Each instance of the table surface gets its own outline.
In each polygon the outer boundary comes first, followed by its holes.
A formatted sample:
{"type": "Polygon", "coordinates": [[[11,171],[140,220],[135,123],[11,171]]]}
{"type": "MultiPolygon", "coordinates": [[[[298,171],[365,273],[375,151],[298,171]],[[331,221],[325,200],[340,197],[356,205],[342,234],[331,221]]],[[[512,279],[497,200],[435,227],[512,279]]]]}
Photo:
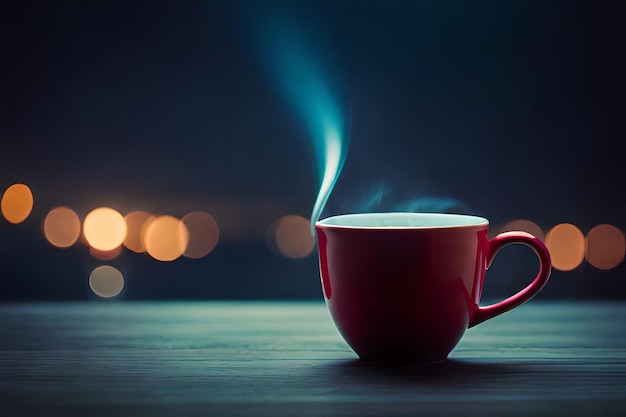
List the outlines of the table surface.
{"type": "Polygon", "coordinates": [[[283,416],[336,415],[342,416],[395,415],[538,415],[625,415],[626,409],[626,303],[551,303],[534,301],[467,331],[447,362],[437,365],[382,365],[359,361],[334,328],[323,302],[143,302],[35,303],[0,305],[0,416],[58,415],[63,416],[183,416],[260,415],[283,416]]]}

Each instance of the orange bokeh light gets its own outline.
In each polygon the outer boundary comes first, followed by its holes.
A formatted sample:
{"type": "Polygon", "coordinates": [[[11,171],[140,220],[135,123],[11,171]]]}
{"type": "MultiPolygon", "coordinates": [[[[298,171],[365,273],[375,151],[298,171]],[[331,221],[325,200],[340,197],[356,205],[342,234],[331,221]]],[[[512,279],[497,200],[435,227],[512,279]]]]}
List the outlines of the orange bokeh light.
{"type": "Polygon", "coordinates": [[[126,237],[127,231],[127,227],[123,216],[117,211],[111,208],[101,207],[93,210],[85,217],[83,224],[83,232],[88,244],[92,247],[100,251],[110,251],[122,245],[126,237]]]}
{"type": "Polygon", "coordinates": [[[552,260],[552,266],[556,269],[562,271],[569,271],[574,269],[582,263],[585,253],[585,237],[578,227],[572,224],[564,223],[555,226],[547,232],[545,239],[545,243],[550,252],[552,260]]]}
{"type": "Polygon", "coordinates": [[[142,237],[142,230],[150,220],[157,218],[150,213],[143,211],[134,211],[129,213],[124,217],[127,227],[127,234],[123,243],[125,247],[137,253],[142,253],[146,251],[143,238],[142,237]]]}
{"type": "Polygon", "coordinates": [[[180,257],[186,250],[189,240],[189,233],[184,223],[180,220],[172,216],[167,215],[160,216],[146,224],[144,239],[144,243],[147,253],[154,258],[161,261],[172,261],[180,257]]]}
{"type": "Polygon", "coordinates": [[[619,265],[623,261],[626,250],[626,240],[622,231],[616,227],[608,224],[600,224],[591,229],[588,233],[586,239],[586,251],[585,255],[588,262],[598,269],[607,270],[611,269],[619,265]]]}
{"type": "Polygon", "coordinates": [[[294,259],[303,258],[307,256],[313,251],[315,244],[314,237],[311,232],[310,221],[301,216],[295,215],[287,215],[280,218],[275,224],[272,229],[276,248],[283,256],[294,259]]]}
{"type": "Polygon", "coordinates": [[[112,250],[108,251],[103,251],[96,249],[93,247],[89,247],[89,251],[90,255],[97,259],[102,260],[111,260],[117,258],[121,254],[122,250],[122,246],[118,246],[118,247],[112,250]]]}
{"type": "Polygon", "coordinates": [[[78,216],[72,209],[65,207],[58,207],[51,210],[46,216],[44,220],[43,227],[44,235],[51,245],[61,248],[66,248],[72,246],[78,239],[80,235],[80,220],[78,216]]]}
{"type": "Polygon", "coordinates": [[[5,219],[9,222],[15,224],[21,223],[28,217],[32,210],[33,206],[33,196],[29,187],[24,184],[13,184],[5,190],[0,203],[0,208],[5,219]]]}
{"type": "Polygon", "coordinates": [[[182,218],[182,222],[186,226],[189,233],[189,239],[187,247],[183,254],[185,257],[197,259],[205,256],[211,252],[217,245],[219,238],[219,227],[215,219],[210,214],[203,212],[198,211],[189,213],[182,218]]]}
{"type": "Polygon", "coordinates": [[[543,231],[538,225],[533,222],[529,220],[523,219],[517,219],[509,222],[500,228],[500,232],[515,231],[523,231],[531,234],[544,242],[545,236],[543,231]]]}

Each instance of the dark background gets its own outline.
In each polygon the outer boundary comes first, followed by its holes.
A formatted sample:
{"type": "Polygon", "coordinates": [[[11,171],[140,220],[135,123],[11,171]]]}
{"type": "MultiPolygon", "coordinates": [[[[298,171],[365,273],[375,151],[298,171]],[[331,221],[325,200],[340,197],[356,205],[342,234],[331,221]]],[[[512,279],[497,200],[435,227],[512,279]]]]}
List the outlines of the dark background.
{"type": "MultiPolygon", "coordinates": [[[[626,170],[624,161],[626,70],[626,3],[619,1],[327,1],[303,2],[233,1],[64,1],[50,2],[14,1],[0,5],[0,190],[21,181],[32,188],[36,205],[27,221],[14,226],[0,218],[0,300],[91,298],[86,278],[95,266],[108,263],[123,271],[126,281],[124,299],[265,298],[321,298],[316,255],[292,261],[270,251],[264,233],[275,219],[288,213],[309,216],[317,191],[317,172],[306,130],[275,88],[259,60],[253,22],[257,14],[277,9],[301,26],[321,50],[349,119],[350,147],[346,165],[323,215],[372,209],[388,210],[419,197],[454,199],[467,212],[488,217],[494,227],[516,218],[530,219],[546,230],[560,222],[572,222],[585,233],[600,222],[624,228],[626,224],[626,170]],[[44,214],[57,205],[71,206],[81,217],[97,206],[110,206],[122,212],[145,210],[179,216],[198,209],[215,215],[223,235],[216,249],[206,258],[165,263],[128,251],[109,263],[92,258],[83,244],[62,251],[48,244],[40,231],[44,214]],[[376,208],[366,203],[383,189],[382,198],[376,208]]],[[[571,298],[626,298],[625,265],[603,272],[585,263],[571,272],[556,271],[540,297],[571,298]]],[[[501,253],[487,276],[486,298],[500,298],[520,288],[535,273],[536,263],[530,249],[513,247],[501,253]]]]}

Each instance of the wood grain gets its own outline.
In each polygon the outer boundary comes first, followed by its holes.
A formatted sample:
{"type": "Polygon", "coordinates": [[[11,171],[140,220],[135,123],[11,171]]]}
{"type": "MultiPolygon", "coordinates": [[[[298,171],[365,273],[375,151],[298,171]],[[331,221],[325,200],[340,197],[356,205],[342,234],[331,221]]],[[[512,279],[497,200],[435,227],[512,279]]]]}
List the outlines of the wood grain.
{"type": "Polygon", "coordinates": [[[322,302],[134,302],[96,303],[18,304],[0,306],[0,416],[105,416],[187,416],[222,415],[245,416],[268,415],[276,416],[463,415],[619,415],[626,412],[626,303],[531,303],[469,330],[445,364],[426,366],[385,365],[360,362],[339,336],[322,302]]]}

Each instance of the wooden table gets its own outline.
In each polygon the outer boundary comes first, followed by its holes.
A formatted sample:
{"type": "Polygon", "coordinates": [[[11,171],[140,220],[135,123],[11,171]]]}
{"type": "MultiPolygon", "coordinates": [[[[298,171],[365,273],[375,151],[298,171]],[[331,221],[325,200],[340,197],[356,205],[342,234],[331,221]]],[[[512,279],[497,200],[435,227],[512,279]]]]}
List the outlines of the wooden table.
{"type": "Polygon", "coordinates": [[[322,302],[123,302],[103,303],[13,304],[0,306],[0,416],[8,416],[210,416],[275,416],[466,415],[578,415],[583,416],[626,415],[626,303],[549,303],[535,301],[468,331],[446,364],[426,366],[385,366],[360,362],[338,335],[322,302]]]}

